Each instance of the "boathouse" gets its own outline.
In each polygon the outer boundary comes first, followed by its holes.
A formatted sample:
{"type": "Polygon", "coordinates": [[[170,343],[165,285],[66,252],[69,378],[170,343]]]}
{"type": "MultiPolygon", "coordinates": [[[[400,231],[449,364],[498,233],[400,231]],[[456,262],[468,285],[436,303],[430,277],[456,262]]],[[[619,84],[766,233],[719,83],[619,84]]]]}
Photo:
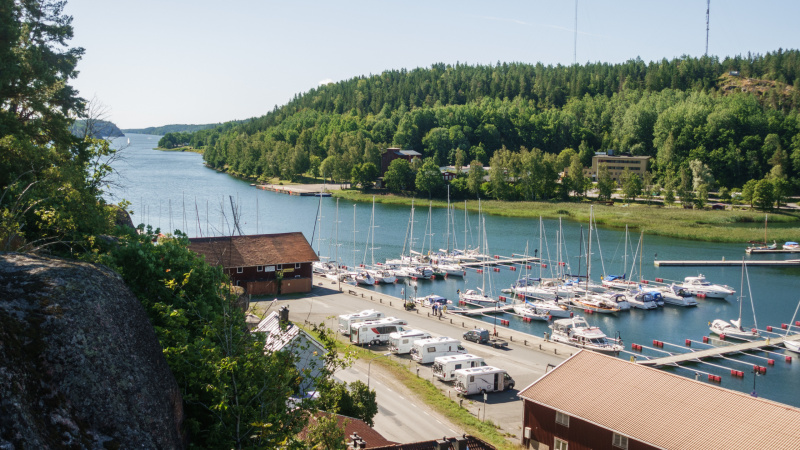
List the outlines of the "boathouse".
{"type": "Polygon", "coordinates": [[[526,448],[560,450],[608,449],[613,450],[738,448],[800,449],[800,409],[656,369],[647,367],[583,349],[518,393],[523,402],[522,443],[526,448]]]}
{"type": "Polygon", "coordinates": [[[273,295],[279,293],[287,293],[310,292],[312,285],[312,265],[318,258],[301,231],[290,233],[212,237],[190,238],[189,250],[205,256],[205,261],[214,266],[221,266],[229,276],[233,285],[244,287],[249,295],[273,295]]]}

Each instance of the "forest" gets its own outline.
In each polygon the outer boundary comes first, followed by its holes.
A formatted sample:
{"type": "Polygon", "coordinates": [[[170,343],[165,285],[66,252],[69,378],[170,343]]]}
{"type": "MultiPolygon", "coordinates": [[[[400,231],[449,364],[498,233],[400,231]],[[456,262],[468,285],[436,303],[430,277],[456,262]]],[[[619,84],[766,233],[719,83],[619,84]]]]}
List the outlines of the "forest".
{"type": "MultiPolygon", "coordinates": [[[[751,180],[782,180],[777,186],[786,193],[797,192],[800,169],[800,91],[800,51],[780,49],[766,54],[731,57],[721,60],[715,57],[684,57],[646,63],[637,58],[621,64],[595,63],[571,66],[511,63],[482,66],[436,64],[428,68],[390,71],[325,85],[303,94],[261,117],[180,136],[185,144],[205,149],[204,158],[209,166],[254,179],[280,178],[294,181],[306,173],[339,182],[352,181],[362,185],[365,163],[380,167],[380,153],[389,146],[416,150],[437,166],[467,166],[473,162],[492,167],[503,165],[502,179],[493,184],[511,183],[511,190],[489,183],[481,189],[482,194],[505,199],[536,199],[535,191],[515,188],[515,177],[536,175],[523,167],[524,159],[548,173],[548,181],[569,167],[574,152],[587,167],[594,152],[611,150],[649,156],[650,186],[687,190],[686,173],[692,174],[694,192],[700,184],[706,189],[740,189],[751,180]]],[[[585,189],[577,186],[555,187],[537,197],[550,198],[585,189]]],[[[469,196],[479,191],[466,189],[466,176],[455,179],[455,191],[469,196]]],[[[412,168],[415,175],[422,165],[422,160],[412,168]]],[[[420,190],[406,184],[404,190],[420,190]]]]}

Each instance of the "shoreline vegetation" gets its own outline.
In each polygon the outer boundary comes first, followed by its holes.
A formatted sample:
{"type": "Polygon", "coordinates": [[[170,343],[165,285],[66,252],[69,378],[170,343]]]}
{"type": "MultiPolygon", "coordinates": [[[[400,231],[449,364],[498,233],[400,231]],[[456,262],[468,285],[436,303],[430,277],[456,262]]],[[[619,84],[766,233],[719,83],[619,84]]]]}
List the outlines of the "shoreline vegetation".
{"type": "MultiPolygon", "coordinates": [[[[537,219],[541,217],[549,219],[562,218],[588,224],[590,205],[594,205],[594,216],[598,226],[622,230],[627,225],[631,231],[652,235],[700,241],[745,244],[763,239],[765,214],[759,211],[739,209],[713,210],[684,209],[679,206],[666,207],[639,203],[627,203],[617,202],[612,207],[603,203],[581,202],[538,202],[530,201],[510,202],[494,200],[481,200],[481,210],[486,214],[508,217],[537,219]]],[[[769,213],[769,239],[779,242],[796,241],[800,235],[800,211],[777,210],[769,213]]],[[[372,202],[373,194],[352,190],[332,191],[332,196],[356,202],[372,202]]],[[[375,202],[396,205],[411,205],[412,198],[390,194],[375,194],[375,202]]],[[[467,210],[474,212],[478,210],[478,200],[467,200],[467,210]]],[[[433,207],[444,208],[448,202],[436,199],[431,201],[433,207]]],[[[464,201],[454,201],[455,209],[464,210],[464,201]]],[[[414,198],[416,205],[424,205],[429,202],[423,198],[414,198]]]]}
{"type": "Polygon", "coordinates": [[[182,146],[184,147],[168,148],[156,147],[155,150],[169,152],[191,152],[200,154],[204,154],[205,149],[201,148],[196,148],[189,146],[182,146]]]}

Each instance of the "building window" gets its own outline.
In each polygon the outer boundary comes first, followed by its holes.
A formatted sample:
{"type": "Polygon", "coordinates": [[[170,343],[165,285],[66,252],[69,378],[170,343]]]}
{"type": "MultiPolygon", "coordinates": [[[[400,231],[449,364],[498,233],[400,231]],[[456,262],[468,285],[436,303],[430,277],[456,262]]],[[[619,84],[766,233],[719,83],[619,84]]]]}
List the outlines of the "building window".
{"type": "Polygon", "coordinates": [[[243,273],[243,267],[237,267],[237,273],[239,274],[243,273]]]}
{"type": "Polygon", "coordinates": [[[556,423],[560,424],[566,427],[569,427],[569,416],[560,412],[557,411],[556,414],[556,420],[555,418],[556,423]]]}
{"type": "Polygon", "coordinates": [[[282,264],[278,264],[276,267],[276,270],[282,270],[282,264]]]}
{"type": "Polygon", "coordinates": [[[257,272],[262,272],[263,270],[263,266],[257,266],[257,272]]]}
{"type": "Polygon", "coordinates": [[[554,444],[553,449],[556,450],[568,450],[568,442],[564,440],[557,438],[554,439],[554,444]]]}
{"type": "Polygon", "coordinates": [[[294,268],[296,269],[300,269],[301,267],[301,263],[295,263],[294,268]]]}
{"type": "Polygon", "coordinates": [[[613,447],[622,449],[627,450],[628,448],[628,439],[626,436],[620,435],[616,433],[613,433],[613,437],[612,442],[613,447]]]}

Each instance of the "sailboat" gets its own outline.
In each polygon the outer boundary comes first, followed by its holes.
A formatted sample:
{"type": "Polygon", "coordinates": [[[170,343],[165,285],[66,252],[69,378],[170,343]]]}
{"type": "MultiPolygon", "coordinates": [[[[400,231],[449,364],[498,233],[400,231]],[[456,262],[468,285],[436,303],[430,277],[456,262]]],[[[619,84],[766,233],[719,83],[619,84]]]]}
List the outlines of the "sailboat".
{"type": "MultiPolygon", "coordinates": [[[[374,279],[375,283],[388,284],[396,283],[397,279],[393,272],[385,268],[375,265],[374,254],[374,237],[376,225],[375,224],[375,199],[373,195],[371,219],[367,242],[368,242],[371,258],[371,263],[368,269],[365,271],[374,279]]],[[[366,250],[363,258],[366,259],[366,250]]]]}
{"type": "Polygon", "coordinates": [[[615,313],[621,311],[612,298],[606,298],[597,294],[592,294],[589,288],[589,284],[591,269],[591,258],[593,215],[593,208],[590,206],[589,231],[589,236],[587,250],[587,263],[586,286],[584,296],[580,297],[575,297],[571,299],[573,305],[586,311],[590,311],[600,313],[615,313]]]}
{"type": "Polygon", "coordinates": [[[765,250],[773,250],[777,249],[777,244],[775,240],[771,245],[767,245],[767,231],[768,215],[769,214],[765,215],[764,230],[764,240],[761,244],[763,245],[752,245],[746,248],[746,253],[750,254],[750,253],[754,251],[765,250]]]}
{"type": "MultiPolygon", "coordinates": [[[[482,286],[475,289],[477,290],[470,289],[464,292],[459,292],[459,300],[469,303],[484,305],[497,305],[498,300],[489,295],[486,294],[486,260],[484,259],[481,265],[482,282],[482,286]]],[[[483,234],[483,247],[481,251],[488,255],[488,247],[485,228],[485,220],[481,217],[482,230],[483,234]]],[[[491,295],[491,277],[489,283],[490,287],[489,292],[491,295]]]]}
{"type": "MultiPolygon", "coordinates": [[[[739,315],[737,319],[728,321],[721,319],[714,320],[710,325],[711,332],[718,335],[732,337],[746,340],[760,337],[757,328],[753,328],[749,330],[745,329],[741,326],[742,317],[743,291],[743,284],[747,272],[746,268],[746,264],[743,258],[742,265],[742,277],[739,300],[739,315]]],[[[752,299],[752,291],[750,291],[749,278],[748,274],[748,288],[750,292],[751,303],[751,307],[753,306],[752,299]]],[[[755,312],[753,308],[754,319],[755,321],[755,312]]]]}

